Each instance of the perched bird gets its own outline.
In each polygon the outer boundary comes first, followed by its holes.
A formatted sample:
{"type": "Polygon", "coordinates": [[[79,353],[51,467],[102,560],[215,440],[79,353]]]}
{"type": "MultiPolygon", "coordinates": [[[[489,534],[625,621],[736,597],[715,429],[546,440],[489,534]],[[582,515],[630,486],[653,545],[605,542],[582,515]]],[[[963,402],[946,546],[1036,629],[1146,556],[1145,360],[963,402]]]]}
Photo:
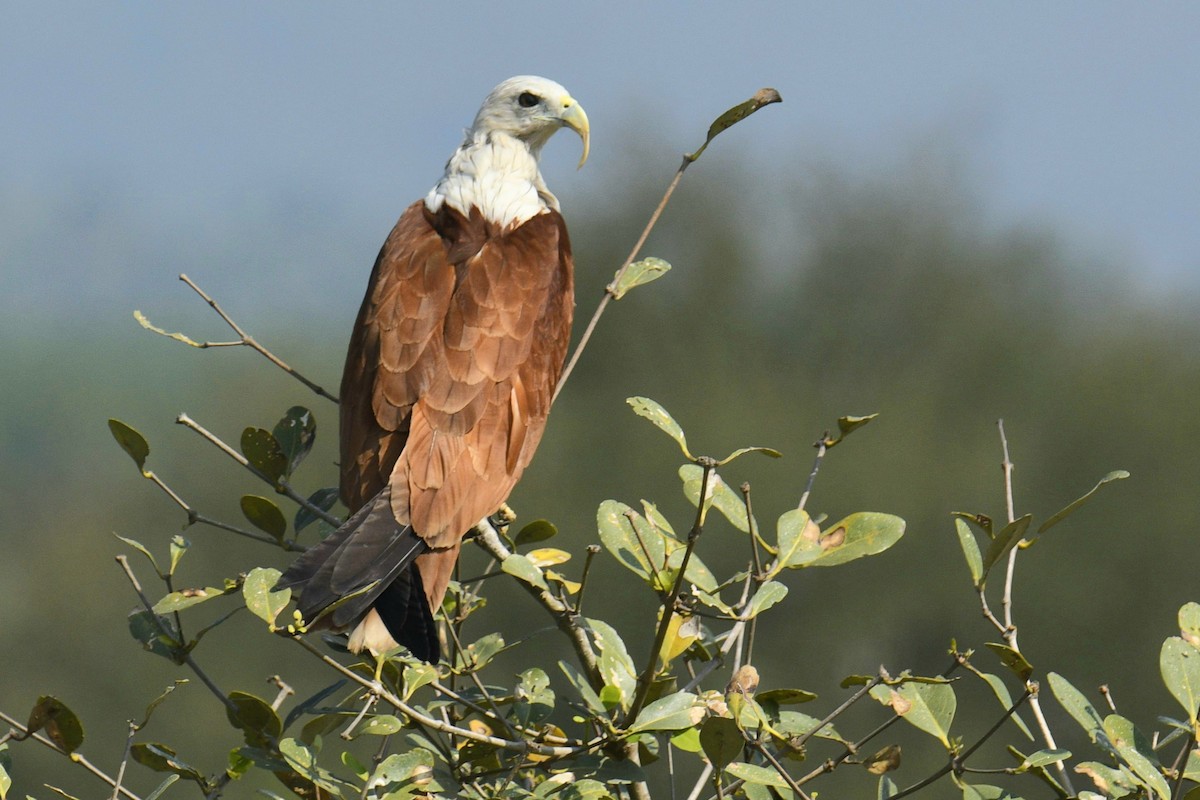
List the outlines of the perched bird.
{"type": "Polygon", "coordinates": [[[464,535],[505,501],[538,447],[568,346],[573,310],[573,264],[569,240],[557,199],[544,184],[538,162],[541,149],[557,130],[568,126],[583,139],[582,166],[589,152],[589,122],[583,109],[560,84],[541,77],[520,76],[504,81],[489,94],[435,186],[403,213],[378,255],[351,337],[341,385],[341,498],[353,515],[330,536],[301,555],[282,576],[278,585],[298,589],[300,614],[320,627],[349,632],[349,649],[378,654],[402,644],[423,661],[437,662],[440,648],[432,613],[441,606],[464,535]]]}

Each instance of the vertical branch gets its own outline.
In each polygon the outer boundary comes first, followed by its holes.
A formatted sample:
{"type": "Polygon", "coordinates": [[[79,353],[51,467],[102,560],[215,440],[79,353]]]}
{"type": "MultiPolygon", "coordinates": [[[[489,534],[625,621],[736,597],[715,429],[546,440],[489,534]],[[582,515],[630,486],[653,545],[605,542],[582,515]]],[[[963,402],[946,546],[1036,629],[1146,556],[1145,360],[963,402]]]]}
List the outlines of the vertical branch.
{"type": "Polygon", "coordinates": [[[650,233],[656,224],[691,161],[685,157],[634,246],[615,274],[613,281],[606,286],[604,293],[580,340],[563,370],[555,389],[552,400],[556,399],[571,374],[608,304],[616,295],[616,288],[624,274],[641,250],[650,233]]]}
{"type": "Polygon", "coordinates": [[[818,451],[813,464],[808,480],[797,507],[799,509],[804,509],[814,486],[816,478],[824,457],[828,449],[829,434],[825,433],[815,445],[818,451]]]}
{"type": "Polygon", "coordinates": [[[692,528],[688,535],[684,553],[672,588],[662,605],[662,613],[646,666],[638,679],[637,693],[625,718],[627,724],[635,720],[644,705],[649,693],[658,659],[664,643],[674,609],[683,585],[688,564],[702,531],[705,514],[705,506],[708,498],[709,480],[716,463],[710,458],[701,458],[696,461],[702,466],[703,470],[697,505],[697,515],[692,528]]]}

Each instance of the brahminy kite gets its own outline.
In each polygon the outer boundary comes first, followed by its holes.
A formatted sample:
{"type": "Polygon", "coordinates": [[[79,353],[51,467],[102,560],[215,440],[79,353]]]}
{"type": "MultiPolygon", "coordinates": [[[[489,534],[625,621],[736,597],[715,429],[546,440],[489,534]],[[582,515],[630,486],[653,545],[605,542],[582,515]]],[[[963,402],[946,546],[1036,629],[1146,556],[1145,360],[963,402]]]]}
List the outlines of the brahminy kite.
{"type": "Polygon", "coordinates": [[[567,126],[582,137],[582,166],[589,152],[589,121],[582,107],[560,84],[540,77],[520,76],[501,82],[487,97],[438,183],[403,213],[378,254],[351,337],[341,385],[340,496],[353,515],[336,531],[297,558],[278,583],[299,590],[299,612],[318,627],[349,632],[349,649],[380,654],[401,645],[426,662],[437,662],[441,650],[432,614],[441,606],[465,534],[504,503],[539,445],[568,345],[574,305],[572,253],[560,206],[539,172],[539,151],[556,131],[567,126]]]}

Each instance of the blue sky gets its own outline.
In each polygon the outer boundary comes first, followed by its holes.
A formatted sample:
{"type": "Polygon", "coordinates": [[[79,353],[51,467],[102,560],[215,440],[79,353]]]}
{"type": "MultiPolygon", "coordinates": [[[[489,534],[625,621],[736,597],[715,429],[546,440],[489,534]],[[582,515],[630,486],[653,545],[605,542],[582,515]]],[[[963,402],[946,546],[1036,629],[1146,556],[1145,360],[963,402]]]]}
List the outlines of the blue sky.
{"type": "MultiPolygon", "coordinates": [[[[509,74],[540,73],[564,83],[587,108],[593,123],[593,161],[575,177],[578,142],[557,139],[546,154],[547,177],[567,206],[605,201],[587,191],[620,174],[622,155],[641,145],[666,146],[662,160],[668,173],[713,115],[765,85],[776,86],[786,99],[725,152],[783,168],[810,157],[866,172],[895,162],[916,144],[950,150],[964,163],[985,215],[1002,223],[1031,221],[1052,226],[1127,265],[1158,291],[1200,286],[1200,7],[1186,3],[1053,2],[757,3],[433,4],[288,2],[120,3],[10,2],[0,5],[0,213],[0,273],[32,276],[7,294],[10,310],[28,302],[87,304],[72,292],[127,294],[156,271],[170,282],[180,270],[229,258],[268,272],[272,253],[318,271],[320,259],[369,259],[393,219],[431,184],[484,94],[509,74]],[[277,220],[283,208],[306,231],[293,252],[269,243],[297,237],[295,230],[256,230],[256,213],[277,220]],[[328,239],[361,236],[372,241],[333,245],[328,239]],[[73,280],[45,280],[60,265],[73,280]]],[[[356,270],[350,297],[356,298],[363,270],[356,270]]]]}

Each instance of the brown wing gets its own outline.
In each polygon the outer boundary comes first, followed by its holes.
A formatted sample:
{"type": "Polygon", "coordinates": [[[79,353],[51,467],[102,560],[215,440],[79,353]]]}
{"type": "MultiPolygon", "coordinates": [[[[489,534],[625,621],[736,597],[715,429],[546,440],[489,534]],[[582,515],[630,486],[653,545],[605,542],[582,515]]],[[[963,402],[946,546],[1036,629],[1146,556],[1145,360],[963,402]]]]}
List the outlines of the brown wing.
{"type": "Polygon", "coordinates": [[[449,208],[431,215],[419,201],[404,213],[380,253],[353,333],[342,383],[342,497],[352,511],[390,484],[393,512],[398,522],[410,525],[435,551],[417,558],[432,607],[439,605],[463,534],[505,500],[538,446],[565,355],[573,310],[573,277],[570,245],[561,216],[551,210],[507,232],[497,231],[475,212],[468,218],[449,208]]]}

